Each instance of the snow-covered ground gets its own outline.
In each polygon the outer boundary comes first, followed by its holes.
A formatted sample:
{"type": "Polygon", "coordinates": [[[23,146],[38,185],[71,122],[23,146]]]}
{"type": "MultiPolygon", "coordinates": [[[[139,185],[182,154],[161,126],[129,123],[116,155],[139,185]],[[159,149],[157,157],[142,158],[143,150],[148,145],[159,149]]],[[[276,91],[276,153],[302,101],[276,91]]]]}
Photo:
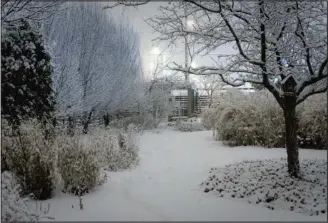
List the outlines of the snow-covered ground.
{"type": "MultiPolygon", "coordinates": [[[[199,184],[209,177],[209,170],[213,167],[223,167],[228,164],[249,160],[287,157],[284,149],[266,149],[258,147],[238,147],[230,148],[212,140],[212,131],[194,132],[179,132],[167,130],[159,134],[153,133],[145,133],[140,139],[140,165],[134,170],[109,174],[108,182],[83,197],[83,210],[80,210],[78,197],[59,193],[54,199],[49,200],[50,206],[49,216],[55,217],[55,221],[102,221],[129,220],[133,221],[146,220],[172,221],[177,220],[247,221],[327,221],[326,216],[308,216],[285,210],[271,210],[267,208],[250,204],[240,201],[217,197],[209,193],[204,193],[199,184]]],[[[322,158],[327,157],[327,151],[305,150],[300,150],[300,158],[322,158]]]]}
{"type": "Polygon", "coordinates": [[[299,179],[291,178],[287,171],[287,160],[282,158],[280,159],[273,159],[249,161],[239,162],[241,163],[230,164],[223,168],[211,168],[210,175],[207,180],[202,183],[204,187],[204,192],[209,193],[213,193],[220,197],[224,197],[238,199],[248,203],[261,205],[272,210],[277,209],[289,210],[308,215],[327,215],[327,159],[304,159],[301,163],[302,177],[299,179]]]}

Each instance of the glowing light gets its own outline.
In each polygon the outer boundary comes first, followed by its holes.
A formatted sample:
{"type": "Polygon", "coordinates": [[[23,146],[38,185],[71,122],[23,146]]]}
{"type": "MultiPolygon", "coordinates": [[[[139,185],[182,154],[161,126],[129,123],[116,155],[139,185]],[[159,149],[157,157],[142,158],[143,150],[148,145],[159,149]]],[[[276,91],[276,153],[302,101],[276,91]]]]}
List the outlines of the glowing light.
{"type": "Polygon", "coordinates": [[[186,23],[188,28],[193,28],[195,24],[193,20],[187,20],[186,23]]]}
{"type": "Polygon", "coordinates": [[[159,54],[160,53],[160,49],[158,47],[154,47],[152,50],[152,53],[155,54],[159,54]]]}

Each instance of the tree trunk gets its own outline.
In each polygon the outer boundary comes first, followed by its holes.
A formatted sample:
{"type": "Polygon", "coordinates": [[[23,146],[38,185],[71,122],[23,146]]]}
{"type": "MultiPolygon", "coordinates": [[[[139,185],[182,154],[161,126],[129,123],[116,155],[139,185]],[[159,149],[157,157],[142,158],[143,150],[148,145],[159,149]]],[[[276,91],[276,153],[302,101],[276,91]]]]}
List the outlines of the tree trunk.
{"type": "Polygon", "coordinates": [[[68,121],[67,134],[71,136],[75,135],[74,134],[74,120],[72,116],[68,116],[68,121]]]}
{"type": "Polygon", "coordinates": [[[86,116],[84,117],[83,126],[83,134],[87,134],[88,132],[88,127],[91,121],[92,113],[93,113],[93,109],[92,108],[87,117],[86,116]]]}
{"type": "Polygon", "coordinates": [[[299,154],[297,144],[297,129],[296,108],[296,97],[293,95],[285,95],[284,98],[284,117],[285,121],[286,139],[287,158],[288,166],[288,171],[291,176],[295,177],[299,177],[300,173],[299,154]]]}
{"type": "Polygon", "coordinates": [[[153,106],[152,104],[153,108],[152,112],[153,120],[153,125],[156,126],[156,124],[155,124],[157,121],[157,109],[155,101],[153,101],[153,106]]]}
{"type": "Polygon", "coordinates": [[[57,124],[58,124],[58,121],[56,117],[53,117],[52,122],[54,128],[56,128],[57,124]]]}
{"type": "Polygon", "coordinates": [[[104,116],[103,114],[103,118],[105,127],[107,127],[108,126],[110,121],[110,117],[108,113],[107,112],[104,116]]]}

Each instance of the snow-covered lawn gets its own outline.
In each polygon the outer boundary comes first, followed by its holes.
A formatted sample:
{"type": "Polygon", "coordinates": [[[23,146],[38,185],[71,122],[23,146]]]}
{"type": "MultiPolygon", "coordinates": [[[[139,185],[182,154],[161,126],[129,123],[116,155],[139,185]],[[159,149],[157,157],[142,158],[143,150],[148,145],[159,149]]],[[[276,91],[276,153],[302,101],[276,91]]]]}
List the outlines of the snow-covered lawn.
{"type": "Polygon", "coordinates": [[[281,159],[246,161],[229,165],[223,168],[215,168],[211,169],[209,178],[202,183],[205,193],[214,193],[220,197],[232,198],[246,201],[251,204],[259,204],[272,210],[279,209],[294,211],[312,216],[315,215],[326,215],[327,203],[327,159],[315,159],[303,160],[301,163],[302,175],[301,179],[294,179],[289,176],[287,172],[287,160],[282,158],[281,159]]]}
{"type": "MultiPolygon", "coordinates": [[[[237,220],[264,221],[268,220],[275,221],[325,221],[327,216],[308,216],[286,210],[270,210],[264,207],[258,206],[241,201],[218,197],[210,193],[204,193],[200,185],[209,175],[209,170],[214,167],[221,167],[245,160],[266,159],[272,159],[286,157],[285,149],[266,149],[258,147],[238,147],[230,148],[212,140],[212,131],[194,132],[179,132],[167,130],[159,134],[146,132],[140,139],[140,164],[135,170],[115,173],[107,173],[110,177],[107,183],[83,197],[83,210],[80,210],[78,197],[58,193],[53,199],[49,200],[50,206],[49,216],[55,217],[56,221],[78,221],[155,220],[167,221],[180,220],[207,220],[218,221],[237,220]]],[[[300,150],[300,159],[311,158],[327,158],[327,151],[300,150]]]]}

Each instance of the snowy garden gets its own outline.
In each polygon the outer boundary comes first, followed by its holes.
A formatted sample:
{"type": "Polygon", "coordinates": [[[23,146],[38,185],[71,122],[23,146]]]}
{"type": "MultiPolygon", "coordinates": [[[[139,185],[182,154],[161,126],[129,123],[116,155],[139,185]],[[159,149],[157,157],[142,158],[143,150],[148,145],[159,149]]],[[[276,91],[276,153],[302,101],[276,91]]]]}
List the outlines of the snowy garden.
{"type": "Polygon", "coordinates": [[[327,87],[327,3],[294,1],[272,3],[265,0],[256,2],[222,1],[178,1],[163,3],[121,0],[109,2],[5,1],[1,3],[1,191],[1,220],[10,222],[29,221],[279,221],[327,221],[327,150],[328,146],[327,87]],[[156,63],[152,63],[147,74],[141,33],[125,15],[125,10],[141,9],[148,11],[155,9],[158,13],[145,21],[156,35],[154,41],[158,44],[168,41],[167,49],[175,48],[182,40],[183,61],[171,56],[165,61],[165,53],[156,50],[156,63]],[[211,57],[211,63],[201,62],[200,56],[211,57]],[[232,49],[229,53],[223,52],[225,47],[232,49]],[[114,14],[120,9],[123,15],[114,14]]]}

